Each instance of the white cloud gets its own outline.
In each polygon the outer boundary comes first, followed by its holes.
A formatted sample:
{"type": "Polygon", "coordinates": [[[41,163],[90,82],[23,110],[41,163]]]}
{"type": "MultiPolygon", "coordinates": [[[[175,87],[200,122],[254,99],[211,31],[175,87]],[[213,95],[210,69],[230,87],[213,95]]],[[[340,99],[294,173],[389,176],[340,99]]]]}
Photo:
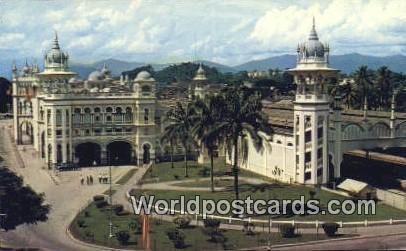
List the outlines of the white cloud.
{"type": "Polygon", "coordinates": [[[277,1],[259,0],[255,2],[238,0],[222,1],[179,1],[173,2],[129,0],[108,2],[104,1],[74,1],[68,4],[61,1],[10,1],[4,2],[0,42],[0,48],[29,54],[24,56],[41,56],[42,52],[49,48],[53,38],[53,30],[57,29],[62,47],[76,61],[84,60],[89,61],[109,57],[140,61],[185,60],[195,57],[212,60],[231,65],[242,63],[249,60],[264,58],[275,54],[294,53],[297,42],[305,40],[311,27],[312,15],[316,17],[317,30],[322,41],[331,43],[332,53],[339,54],[353,52],[378,55],[401,53],[405,54],[406,45],[406,1],[402,0],[328,1],[277,1]]]}

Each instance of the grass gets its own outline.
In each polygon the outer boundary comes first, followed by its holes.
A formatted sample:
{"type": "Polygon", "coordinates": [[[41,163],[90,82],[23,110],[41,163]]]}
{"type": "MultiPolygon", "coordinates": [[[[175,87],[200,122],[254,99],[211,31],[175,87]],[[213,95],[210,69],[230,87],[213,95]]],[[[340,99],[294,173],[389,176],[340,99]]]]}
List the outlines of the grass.
{"type": "MultiPolygon", "coordinates": [[[[288,199],[292,200],[299,199],[302,194],[306,200],[310,199],[309,192],[315,190],[308,187],[296,185],[274,184],[262,184],[260,185],[246,184],[240,186],[240,198],[243,199],[250,195],[253,200],[260,199],[264,199],[266,200],[275,199],[279,200],[284,199],[288,199]]],[[[356,214],[346,215],[342,213],[335,215],[331,214],[303,215],[285,216],[287,215],[274,215],[271,217],[275,220],[300,220],[305,221],[309,220],[332,221],[353,221],[374,220],[403,219],[405,215],[404,211],[379,203],[376,206],[376,215],[360,215],[356,214]]],[[[236,197],[231,187],[230,190],[224,191],[208,192],[180,191],[158,190],[150,190],[138,191],[147,193],[149,195],[155,195],[155,199],[180,199],[181,194],[185,196],[185,200],[192,199],[197,195],[199,195],[201,199],[212,199],[216,201],[223,199],[231,201],[236,197]]],[[[341,201],[348,198],[321,190],[319,190],[314,198],[320,201],[321,208],[326,210],[328,200],[337,199],[341,201]]],[[[254,217],[268,219],[269,215],[263,215],[259,216],[251,215],[254,217]]]]}
{"type": "MultiPolygon", "coordinates": [[[[114,226],[114,232],[122,230],[128,230],[130,234],[129,245],[122,246],[115,238],[108,239],[108,217],[109,211],[107,207],[98,210],[92,202],[83,212],[76,216],[70,227],[71,232],[75,237],[84,241],[100,245],[118,248],[124,248],[139,249],[143,248],[139,244],[141,235],[129,230],[128,222],[134,220],[138,220],[138,216],[131,214],[121,216],[117,216],[113,214],[112,219],[114,226]],[[84,227],[79,227],[78,221],[84,221],[84,227]],[[88,212],[88,216],[85,215],[84,211],[88,212]]],[[[264,233],[258,233],[252,236],[245,235],[242,231],[236,230],[225,230],[222,232],[227,239],[225,246],[208,241],[209,237],[203,233],[203,227],[188,227],[190,228],[180,230],[186,235],[185,241],[187,246],[184,250],[218,250],[242,248],[247,248],[257,246],[266,245],[268,240],[268,234],[264,233]]],[[[150,224],[151,232],[150,238],[151,242],[151,250],[175,250],[173,245],[166,235],[167,231],[174,228],[175,224],[171,222],[166,222],[152,219],[150,224]]],[[[314,240],[320,240],[328,238],[323,233],[317,236],[313,234],[299,235],[293,238],[283,238],[277,233],[272,233],[270,237],[270,242],[272,245],[302,242],[314,240]]]]}
{"type": "Polygon", "coordinates": [[[127,183],[130,178],[134,175],[137,170],[138,169],[132,168],[134,169],[131,169],[119,179],[116,183],[117,184],[123,185],[123,184],[127,183]]]}
{"type": "MultiPolygon", "coordinates": [[[[148,173],[146,173],[143,179],[144,183],[150,183],[172,181],[188,179],[201,178],[205,178],[210,177],[210,164],[199,164],[195,161],[188,161],[188,177],[185,177],[185,164],[182,160],[178,162],[174,162],[174,168],[171,168],[171,162],[165,162],[159,163],[152,167],[148,173]]],[[[224,157],[215,158],[214,165],[214,176],[217,177],[231,174],[231,165],[226,164],[224,157]]],[[[260,178],[266,180],[267,178],[257,174],[241,169],[240,170],[240,176],[247,177],[260,178]]]]}
{"type": "MultiPolygon", "coordinates": [[[[176,184],[177,186],[188,187],[210,187],[211,182],[210,179],[206,179],[208,180],[200,180],[181,182],[176,184]]],[[[216,187],[231,187],[234,185],[234,181],[232,178],[230,179],[216,178],[214,181],[215,188],[216,187]]],[[[244,181],[241,180],[239,183],[241,185],[247,185],[248,183],[244,181]]]]}

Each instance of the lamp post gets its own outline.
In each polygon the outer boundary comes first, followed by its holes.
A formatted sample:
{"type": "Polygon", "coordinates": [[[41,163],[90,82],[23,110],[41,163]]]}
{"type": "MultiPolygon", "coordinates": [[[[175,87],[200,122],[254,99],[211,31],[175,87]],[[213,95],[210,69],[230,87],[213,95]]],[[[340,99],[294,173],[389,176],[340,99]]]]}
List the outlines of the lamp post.
{"type": "MultiPolygon", "coordinates": [[[[112,200],[112,165],[111,158],[109,158],[109,194],[110,209],[109,214],[109,236],[110,240],[113,236],[114,237],[113,231],[112,216],[112,205],[113,207],[112,200]]],[[[115,158],[115,161],[119,160],[118,159],[117,155],[115,158]]]]}

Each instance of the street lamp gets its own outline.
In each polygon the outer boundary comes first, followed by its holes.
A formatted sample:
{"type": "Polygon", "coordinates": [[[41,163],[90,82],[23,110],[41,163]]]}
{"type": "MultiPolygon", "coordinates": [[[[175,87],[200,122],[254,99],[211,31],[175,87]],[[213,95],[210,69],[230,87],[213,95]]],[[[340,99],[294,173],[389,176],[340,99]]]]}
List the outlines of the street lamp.
{"type": "MultiPolygon", "coordinates": [[[[113,232],[112,215],[112,206],[113,208],[112,199],[112,165],[111,158],[109,158],[109,194],[110,209],[109,214],[109,238],[115,237],[114,236],[113,232]]],[[[113,159],[116,161],[118,160],[118,156],[117,156],[113,159]]]]}

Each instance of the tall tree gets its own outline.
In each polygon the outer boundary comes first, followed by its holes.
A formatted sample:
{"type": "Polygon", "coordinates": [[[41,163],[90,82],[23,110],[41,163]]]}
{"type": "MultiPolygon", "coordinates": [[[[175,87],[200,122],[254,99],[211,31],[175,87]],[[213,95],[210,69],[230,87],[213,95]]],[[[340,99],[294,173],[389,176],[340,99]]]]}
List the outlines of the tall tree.
{"type": "Polygon", "coordinates": [[[178,101],[175,106],[168,111],[166,115],[166,121],[170,123],[165,129],[168,135],[172,137],[176,137],[176,142],[180,142],[185,152],[184,158],[185,164],[185,177],[188,177],[188,163],[187,156],[191,148],[195,146],[194,139],[192,135],[193,120],[195,113],[195,109],[191,103],[186,104],[185,107],[178,101]]]}
{"type": "MultiPolygon", "coordinates": [[[[239,149],[239,142],[243,143],[245,138],[248,136],[252,139],[256,148],[260,149],[263,147],[262,143],[262,139],[259,134],[259,131],[263,131],[267,133],[271,133],[266,116],[262,112],[262,105],[260,95],[249,93],[245,88],[237,87],[230,87],[224,92],[225,105],[221,120],[216,129],[225,142],[230,155],[231,154],[233,158],[232,169],[234,177],[234,187],[236,199],[239,199],[239,149]]],[[[247,155],[243,155],[242,157],[243,161],[247,155]]]]}
{"type": "Polygon", "coordinates": [[[362,108],[362,106],[364,98],[366,98],[369,102],[371,99],[371,97],[369,97],[369,93],[371,85],[372,84],[370,71],[369,71],[367,65],[363,65],[359,67],[359,68],[355,73],[355,81],[357,85],[360,92],[360,98],[359,102],[362,108]]]}
{"type": "Polygon", "coordinates": [[[220,139],[220,133],[218,127],[221,121],[222,116],[225,112],[223,110],[225,106],[224,97],[220,96],[207,96],[204,100],[197,98],[194,103],[197,112],[194,121],[193,134],[197,139],[200,145],[206,149],[210,159],[210,165],[211,191],[214,192],[214,151],[218,148],[220,139]]]}
{"type": "Polygon", "coordinates": [[[376,89],[378,94],[379,102],[379,106],[382,110],[383,107],[387,108],[389,106],[390,102],[391,81],[390,76],[390,71],[387,66],[383,66],[378,69],[377,70],[377,78],[376,82],[377,86],[376,89]]]}
{"type": "Polygon", "coordinates": [[[29,186],[24,186],[22,178],[16,175],[8,169],[4,167],[0,167],[0,212],[6,215],[5,220],[0,222],[0,229],[10,230],[21,224],[27,223],[28,224],[35,224],[40,221],[47,221],[50,206],[44,204],[44,194],[36,194],[29,186]]]}

